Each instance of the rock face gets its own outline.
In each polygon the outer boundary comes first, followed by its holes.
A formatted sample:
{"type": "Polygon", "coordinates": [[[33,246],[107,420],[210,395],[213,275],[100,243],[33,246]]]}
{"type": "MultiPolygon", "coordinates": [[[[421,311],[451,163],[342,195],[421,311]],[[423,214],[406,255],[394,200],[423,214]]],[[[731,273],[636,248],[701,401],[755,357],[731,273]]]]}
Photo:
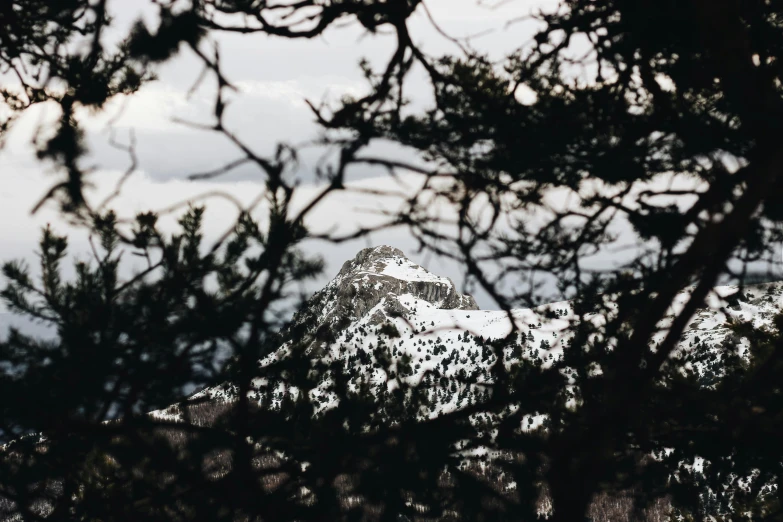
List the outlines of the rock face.
{"type": "Polygon", "coordinates": [[[383,301],[383,312],[376,311],[371,322],[376,324],[390,317],[407,315],[412,311],[401,302],[399,298],[410,296],[444,310],[479,310],[472,296],[461,294],[449,278],[437,276],[411,261],[398,249],[388,246],[380,246],[360,250],[353,260],[346,261],[337,276],[312,298],[307,309],[294,321],[299,324],[306,322],[311,324],[326,325],[336,334],[348,324],[364,316],[383,301]]]}

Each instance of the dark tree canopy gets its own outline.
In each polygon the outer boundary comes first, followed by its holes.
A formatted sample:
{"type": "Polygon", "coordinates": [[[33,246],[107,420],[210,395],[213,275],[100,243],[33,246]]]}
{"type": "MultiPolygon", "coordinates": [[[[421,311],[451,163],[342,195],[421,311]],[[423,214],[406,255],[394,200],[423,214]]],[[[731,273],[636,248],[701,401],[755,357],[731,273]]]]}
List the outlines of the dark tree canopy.
{"type": "MultiPolygon", "coordinates": [[[[555,12],[537,14],[542,29],[498,63],[469,41],[456,40],[455,54],[432,57],[416,44],[408,20],[427,9],[426,0],[158,0],[159,25],[136,24],[119,46],[104,44],[108,0],[12,0],[0,6],[0,68],[7,115],[0,133],[36,102],[55,101],[62,109],[57,129],[38,144],[40,159],[54,163],[60,178],[46,196],[60,202],[64,217],[90,229],[97,243],[91,261],[77,264],[75,281],[62,279],[67,240],[45,230],[40,244],[41,280],[16,261],[5,264],[3,298],[10,309],[56,326],[57,340],[38,340],[13,330],[0,346],[0,442],[11,442],[0,454],[0,497],[25,519],[100,520],[398,520],[398,516],[451,520],[533,520],[547,497],[555,520],[583,520],[598,495],[631,494],[639,513],[663,497],[682,516],[783,520],[782,317],[756,329],[752,320],[728,325],[733,334],[720,347],[697,343],[686,358],[677,348],[685,329],[721,281],[744,284],[748,269],[773,262],[783,223],[783,68],[783,6],[772,0],[564,0],[555,12]],[[551,366],[494,364],[483,399],[453,413],[422,422],[417,415],[428,387],[380,395],[350,386],[341,368],[321,362],[316,348],[330,339],[328,330],[314,331],[298,301],[297,283],[320,272],[322,261],[305,253],[308,240],[346,241],[389,227],[406,228],[425,250],[459,261],[470,284],[480,286],[504,310],[540,304],[542,282],[555,282],[559,295],[573,300],[569,347],[551,366]],[[258,167],[266,183],[264,224],[243,208],[234,229],[214,245],[203,245],[201,207],[189,208],[173,238],[159,232],[155,213],[141,213],[133,223],[118,222],[109,202],[91,207],[85,193],[90,173],[81,160],[87,151],[76,108],[100,109],[112,97],[142,89],[158,65],[180,52],[194,52],[217,83],[213,122],[200,128],[237,146],[237,159],[200,178],[215,178],[244,163],[258,167]],[[335,106],[311,105],[334,161],[317,172],[323,190],[304,207],[291,204],[297,189],[295,147],[281,142],[277,155],[264,157],[230,131],[225,94],[234,87],[210,38],[222,32],[308,40],[349,22],[370,33],[391,31],[397,44],[380,71],[362,63],[369,91],[335,106]],[[351,190],[345,172],[360,165],[419,177],[423,186],[381,227],[361,227],[343,236],[310,233],[304,219],[332,192],[351,190]],[[488,448],[497,456],[490,465],[517,486],[511,493],[464,458],[455,448],[488,448]],[[632,231],[636,247],[609,269],[596,269],[591,257],[621,246],[615,227],[619,222],[632,231]],[[340,403],[322,415],[304,392],[331,378],[340,403]],[[192,397],[193,389],[223,383],[233,386],[237,401],[221,405],[192,397]],[[408,102],[410,77],[423,70],[433,102],[423,110],[408,102]],[[248,397],[256,378],[283,386],[275,408],[248,397]],[[123,253],[145,258],[148,268],[126,280],[117,270],[123,253]],[[370,145],[385,140],[401,145],[408,156],[382,157],[370,145]],[[526,414],[546,414],[544,430],[519,430],[526,414]],[[169,407],[182,412],[186,422],[171,422],[146,412],[169,407]],[[685,371],[694,360],[714,369],[708,378],[685,371]],[[289,356],[259,366],[285,342],[290,342],[289,356]],[[701,471],[686,464],[703,458],[701,471]]],[[[527,343],[524,329],[503,339],[481,340],[485,359],[527,343]]],[[[457,390],[435,373],[429,385],[457,390]]],[[[390,343],[400,332],[386,328],[390,343]]]]}

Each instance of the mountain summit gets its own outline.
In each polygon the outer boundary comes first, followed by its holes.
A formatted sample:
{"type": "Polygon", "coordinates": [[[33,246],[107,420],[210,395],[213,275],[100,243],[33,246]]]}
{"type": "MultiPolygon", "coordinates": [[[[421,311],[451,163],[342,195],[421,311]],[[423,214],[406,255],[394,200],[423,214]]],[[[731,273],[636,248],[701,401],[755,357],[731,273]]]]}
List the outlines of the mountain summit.
{"type": "MultiPolygon", "coordinates": [[[[379,246],[360,250],[353,260],[346,261],[337,276],[311,299],[305,315],[307,319],[316,319],[318,323],[340,329],[340,325],[362,318],[370,311],[374,311],[372,323],[378,323],[390,316],[404,316],[411,312],[411,306],[420,301],[434,308],[448,310],[477,310],[478,306],[472,296],[460,294],[450,279],[433,274],[410,260],[398,249],[388,246],[379,246]]],[[[297,318],[296,322],[306,320],[304,316],[297,318]]]]}
{"type": "Polygon", "coordinates": [[[448,309],[477,310],[478,306],[473,298],[459,293],[450,279],[435,275],[411,261],[398,249],[387,246],[380,246],[361,250],[354,259],[346,262],[336,277],[327,287],[347,288],[352,286],[362,292],[367,285],[377,289],[371,292],[370,301],[377,301],[376,295],[398,295],[408,294],[426,301],[439,308],[448,309]]]}

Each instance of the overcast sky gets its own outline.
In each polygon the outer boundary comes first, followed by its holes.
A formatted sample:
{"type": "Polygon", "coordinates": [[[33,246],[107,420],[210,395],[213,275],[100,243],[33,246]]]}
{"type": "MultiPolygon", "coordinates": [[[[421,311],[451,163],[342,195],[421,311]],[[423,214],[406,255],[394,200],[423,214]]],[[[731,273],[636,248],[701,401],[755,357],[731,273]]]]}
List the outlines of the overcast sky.
{"type": "MultiPolygon", "coordinates": [[[[107,122],[114,119],[113,130],[119,142],[126,142],[132,129],[137,139],[138,167],[115,205],[122,217],[142,210],[158,209],[209,190],[228,193],[247,203],[261,190],[262,174],[250,167],[242,168],[211,182],[185,182],[187,175],[212,169],[238,156],[236,149],[221,136],[195,131],[175,122],[174,118],[210,122],[213,83],[207,81],[190,98],[186,95],[200,72],[199,61],[187,51],[158,70],[159,79],[128,98],[116,98],[101,115],[80,115],[88,130],[90,150],[89,163],[98,169],[91,179],[96,185],[91,201],[99,201],[130,163],[127,154],[110,146],[107,122]]],[[[262,154],[270,154],[280,142],[303,144],[317,137],[319,130],[305,101],[335,100],[345,94],[360,94],[367,89],[357,64],[362,57],[380,67],[395,49],[391,35],[366,35],[357,25],[329,30],[320,39],[295,41],[261,36],[220,35],[218,39],[225,76],[238,88],[227,111],[227,121],[232,130],[262,154]]],[[[29,212],[54,181],[49,169],[35,160],[30,140],[36,127],[46,129],[57,114],[55,107],[39,106],[24,116],[0,153],[0,223],[0,258],[23,258],[33,263],[40,227],[48,222],[61,232],[69,231],[51,204],[32,217],[29,212]]],[[[454,37],[479,35],[471,44],[498,59],[529,41],[536,25],[529,22],[508,23],[538,8],[552,8],[552,0],[528,0],[481,2],[474,0],[428,0],[427,4],[440,29],[454,37]]],[[[344,261],[366,245],[393,244],[433,271],[460,281],[458,267],[417,253],[415,243],[404,230],[376,234],[364,240],[340,245],[309,245],[325,257],[328,268],[316,288],[335,275],[344,261]]],[[[313,219],[322,228],[332,223],[370,223],[377,205],[357,196],[339,195],[324,202],[313,219]]],[[[123,35],[134,21],[142,17],[154,29],[156,8],[147,0],[109,0],[110,9],[116,20],[116,31],[108,37],[123,35]]],[[[456,52],[454,44],[438,33],[420,10],[409,24],[416,42],[432,55],[456,52]]],[[[234,217],[234,207],[222,200],[209,200],[207,222],[208,239],[222,233],[234,217]]],[[[379,178],[377,170],[353,168],[349,177],[367,187],[390,187],[391,180],[379,178]]],[[[316,154],[304,152],[298,176],[305,185],[312,184],[316,154]]],[[[73,256],[86,256],[89,247],[82,231],[71,232],[73,256]]],[[[427,104],[426,90],[414,74],[408,92],[418,104],[427,104]]],[[[482,307],[492,308],[495,304],[478,292],[477,299],[482,307]]],[[[302,196],[315,192],[305,186],[302,196]]],[[[384,152],[398,152],[387,146],[384,152]]]]}
{"type": "MultiPolygon", "coordinates": [[[[110,146],[108,122],[113,121],[112,131],[118,141],[127,143],[131,130],[136,136],[139,165],[113,206],[123,218],[144,210],[157,210],[206,192],[218,192],[247,204],[262,191],[263,173],[248,166],[211,181],[187,182],[187,175],[211,170],[239,156],[236,149],[223,136],[193,130],[173,120],[177,118],[210,124],[215,82],[208,81],[188,97],[188,93],[200,72],[199,62],[188,50],[156,71],[160,80],[150,83],[133,96],[115,98],[101,114],[80,114],[80,119],[87,128],[90,153],[87,163],[97,169],[90,179],[96,185],[88,195],[94,203],[109,193],[130,162],[127,154],[110,146]]],[[[318,137],[319,129],[305,101],[328,101],[367,92],[358,64],[363,57],[380,69],[395,49],[394,38],[388,34],[368,35],[356,25],[328,30],[322,37],[311,40],[291,40],[261,36],[217,35],[225,75],[237,88],[226,113],[227,126],[259,154],[271,154],[280,142],[302,145],[318,137]]],[[[69,231],[52,203],[31,217],[30,210],[55,181],[47,167],[36,161],[31,141],[35,128],[46,129],[58,115],[54,107],[40,105],[23,117],[0,152],[0,259],[23,258],[33,263],[40,227],[48,223],[72,237],[71,255],[85,257],[90,249],[83,231],[69,231]]],[[[433,17],[442,31],[453,37],[475,36],[470,45],[498,60],[530,42],[538,22],[519,20],[533,10],[557,8],[554,0],[426,0],[433,17]]],[[[438,274],[448,276],[461,285],[459,266],[416,252],[416,243],[405,230],[377,233],[363,240],[337,245],[309,243],[307,248],[324,256],[327,264],[324,276],[310,286],[311,291],[325,284],[361,247],[388,244],[402,249],[410,258],[438,274]]],[[[337,194],[322,203],[308,224],[322,231],[338,225],[343,230],[379,222],[379,209],[395,210],[398,200],[373,201],[353,194],[337,194]]],[[[109,38],[120,38],[139,17],[154,29],[156,10],[149,0],[109,0],[110,9],[116,20],[116,28],[109,38]]],[[[439,33],[420,9],[409,22],[414,41],[432,56],[458,52],[456,45],[439,33]]],[[[377,170],[354,167],[348,173],[355,187],[406,190],[416,187],[414,178],[402,176],[400,185],[377,170]]],[[[207,202],[206,239],[218,238],[233,222],[237,209],[225,199],[213,198],[207,202]]],[[[303,182],[298,203],[302,204],[316,193],[317,185],[313,172],[321,151],[304,149],[296,176],[303,182]]],[[[408,96],[421,108],[430,102],[420,71],[414,71],[408,85],[408,96]]],[[[624,256],[610,251],[596,260],[605,267],[616,266],[624,256]]],[[[497,308],[495,303],[481,291],[473,293],[482,308],[497,308]]],[[[394,156],[406,153],[388,145],[380,145],[381,152],[394,156]]],[[[536,154],[535,142],[526,153],[536,154]]],[[[175,217],[163,219],[170,226],[175,217]]]]}

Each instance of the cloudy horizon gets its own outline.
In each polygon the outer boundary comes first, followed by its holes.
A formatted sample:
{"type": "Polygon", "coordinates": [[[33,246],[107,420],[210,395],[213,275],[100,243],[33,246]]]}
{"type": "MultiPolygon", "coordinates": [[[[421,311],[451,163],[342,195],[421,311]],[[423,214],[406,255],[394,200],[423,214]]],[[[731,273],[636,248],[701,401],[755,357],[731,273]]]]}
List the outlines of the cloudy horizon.
{"type": "MultiPolygon", "coordinates": [[[[143,210],[157,210],[206,192],[228,193],[248,201],[262,190],[264,175],[256,168],[245,165],[210,181],[188,182],[187,176],[218,168],[238,156],[238,150],[222,136],[190,128],[177,120],[209,123],[213,108],[214,84],[209,78],[191,92],[200,70],[200,61],[190,52],[186,50],[156,71],[158,78],[130,97],[117,96],[100,114],[79,113],[90,150],[82,165],[97,169],[88,179],[94,186],[87,192],[94,202],[110,192],[131,161],[127,152],[111,142],[127,146],[133,133],[138,164],[113,206],[126,217],[143,210]]],[[[322,37],[302,42],[267,37],[224,34],[217,36],[224,74],[237,89],[225,114],[232,131],[260,154],[271,154],[280,142],[298,146],[317,140],[320,130],[306,101],[332,103],[347,95],[360,95],[368,89],[358,64],[361,58],[380,68],[393,51],[394,40],[389,34],[366,35],[358,24],[327,31],[322,37]]],[[[58,116],[55,104],[41,104],[26,112],[7,136],[0,158],[3,183],[0,189],[0,219],[15,225],[0,230],[0,252],[3,260],[22,259],[34,266],[40,227],[48,223],[71,237],[71,255],[86,256],[89,246],[84,232],[64,225],[54,202],[49,202],[33,216],[30,212],[58,177],[35,157],[34,136],[43,137],[58,116]]],[[[470,44],[498,60],[531,37],[537,24],[519,20],[533,9],[552,7],[556,2],[544,0],[533,2],[476,2],[472,0],[437,0],[427,3],[432,20],[421,9],[411,20],[411,31],[428,52],[439,55],[456,49],[448,37],[472,37],[470,44]]],[[[312,248],[326,260],[326,269],[310,290],[316,290],[362,247],[385,244],[400,248],[413,260],[462,284],[462,272],[456,264],[418,252],[418,244],[405,230],[396,229],[342,244],[320,244],[312,248]]],[[[326,200],[317,211],[319,225],[371,220],[364,199],[343,195],[326,200]]],[[[153,28],[157,22],[153,2],[112,2],[108,5],[116,21],[106,38],[118,40],[138,18],[153,28]]],[[[230,223],[237,210],[228,203],[211,198],[205,223],[208,239],[217,237],[230,223]]],[[[300,153],[299,168],[294,176],[303,183],[302,194],[312,194],[319,186],[314,172],[323,150],[305,147],[300,153]]],[[[351,168],[347,178],[360,184],[371,178],[384,185],[381,168],[351,168]]],[[[413,71],[410,94],[414,102],[424,107],[428,102],[421,72],[413,71]]],[[[371,151],[403,156],[406,152],[387,144],[378,144],[371,151]]],[[[475,293],[481,307],[497,307],[485,293],[475,293]]]]}
{"type": "MultiPolygon", "coordinates": [[[[235,146],[222,136],[188,127],[177,120],[210,123],[213,109],[214,81],[208,79],[191,92],[200,70],[198,58],[186,51],[157,71],[159,79],[146,85],[137,94],[112,100],[101,114],[80,113],[90,149],[83,166],[97,168],[88,180],[95,185],[87,195],[97,202],[110,193],[131,162],[127,152],[112,145],[112,139],[126,146],[133,134],[138,164],[112,206],[126,219],[144,210],[159,210],[205,193],[221,193],[247,204],[263,190],[264,174],[249,164],[211,180],[187,181],[188,176],[213,170],[240,156],[235,146]]],[[[261,155],[272,154],[280,142],[295,145],[312,144],[321,131],[306,101],[334,103],[344,95],[360,95],[368,89],[357,62],[363,57],[379,68],[393,51],[393,39],[388,34],[366,35],[359,26],[333,29],[314,41],[293,41],[262,36],[219,35],[223,72],[236,88],[227,111],[227,122],[233,132],[261,155]]],[[[22,259],[34,265],[40,227],[50,223],[73,238],[71,252],[75,257],[87,255],[90,248],[83,230],[74,230],[63,223],[54,202],[49,202],[34,216],[30,212],[56,179],[49,166],[38,161],[32,141],[38,128],[45,136],[47,125],[57,117],[56,106],[43,104],[27,112],[8,136],[0,157],[3,184],[0,190],[0,219],[13,224],[0,230],[0,252],[3,260],[22,259]]],[[[469,43],[497,60],[529,41],[538,23],[520,18],[536,9],[553,9],[557,3],[550,0],[479,2],[472,0],[433,0],[427,4],[436,26],[421,9],[411,20],[411,31],[422,47],[435,56],[455,50],[454,43],[444,35],[459,37],[474,36],[469,43]]],[[[374,233],[362,239],[339,244],[311,242],[309,248],[323,256],[327,266],[322,276],[308,287],[309,292],[318,289],[363,247],[387,244],[401,249],[414,261],[437,273],[451,278],[462,288],[464,271],[455,263],[419,252],[416,240],[403,228],[374,233]]],[[[329,197],[316,211],[312,223],[326,230],[332,227],[381,222],[376,201],[347,192],[329,197]]],[[[298,170],[292,175],[302,183],[299,192],[304,200],[315,194],[321,185],[314,173],[324,150],[314,146],[301,149],[298,170]]],[[[127,3],[112,1],[117,28],[108,37],[119,37],[140,16],[152,27],[156,22],[152,2],[127,3]]],[[[237,208],[224,197],[209,198],[205,223],[207,240],[218,238],[233,221],[237,208]]],[[[349,187],[400,188],[381,168],[365,166],[348,169],[349,187]]],[[[409,84],[413,106],[426,107],[430,100],[420,72],[413,71],[409,84]]],[[[379,142],[369,149],[392,158],[416,159],[401,147],[379,142]]],[[[617,267],[624,257],[611,252],[598,259],[607,268],[617,267]]],[[[481,290],[473,292],[481,308],[497,308],[497,304],[481,290]]],[[[530,154],[536,154],[535,144],[531,144],[530,154]]]]}

